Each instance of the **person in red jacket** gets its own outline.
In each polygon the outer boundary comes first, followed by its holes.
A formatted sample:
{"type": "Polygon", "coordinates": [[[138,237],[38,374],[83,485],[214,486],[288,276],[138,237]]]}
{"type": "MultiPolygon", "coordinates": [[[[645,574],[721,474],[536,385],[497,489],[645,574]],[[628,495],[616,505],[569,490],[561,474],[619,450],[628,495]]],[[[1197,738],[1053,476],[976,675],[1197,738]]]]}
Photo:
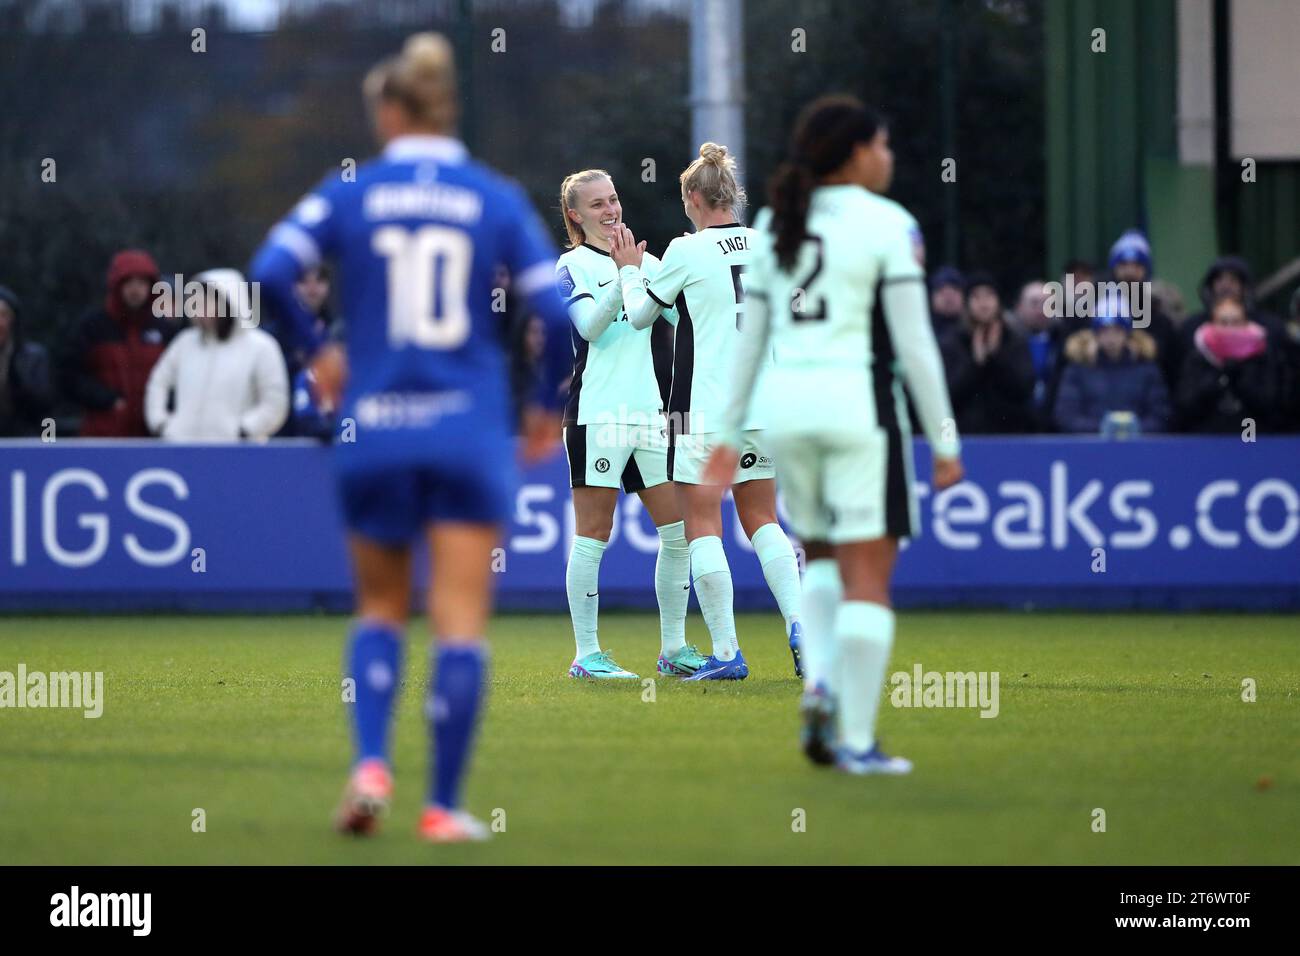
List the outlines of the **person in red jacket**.
{"type": "Polygon", "coordinates": [[[138,249],[117,252],[111,261],[107,277],[108,290],[104,306],[84,314],[65,343],[60,363],[65,393],[84,408],[80,435],[90,437],[149,437],[144,417],[144,392],[151,371],[174,333],[174,328],[153,308],[158,295],[153,290],[161,275],[151,255],[138,249]]]}

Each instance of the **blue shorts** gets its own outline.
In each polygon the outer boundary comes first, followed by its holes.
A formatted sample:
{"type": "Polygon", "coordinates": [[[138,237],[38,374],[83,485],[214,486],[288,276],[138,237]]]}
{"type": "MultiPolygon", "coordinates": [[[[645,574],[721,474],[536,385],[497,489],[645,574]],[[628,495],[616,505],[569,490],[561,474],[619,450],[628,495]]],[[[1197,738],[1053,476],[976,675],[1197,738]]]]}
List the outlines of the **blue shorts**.
{"type": "Polygon", "coordinates": [[[345,523],[349,531],[384,545],[403,546],[418,538],[432,522],[462,522],[500,525],[509,519],[513,511],[516,486],[516,467],[512,458],[483,461],[466,457],[451,463],[390,466],[373,470],[349,470],[339,474],[339,492],[345,523]]]}

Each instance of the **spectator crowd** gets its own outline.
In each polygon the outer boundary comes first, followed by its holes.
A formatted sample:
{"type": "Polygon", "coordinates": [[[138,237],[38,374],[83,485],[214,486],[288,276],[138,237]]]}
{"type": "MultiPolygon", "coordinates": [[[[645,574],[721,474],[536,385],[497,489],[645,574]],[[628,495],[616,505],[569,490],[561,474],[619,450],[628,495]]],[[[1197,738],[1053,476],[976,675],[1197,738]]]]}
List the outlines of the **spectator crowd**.
{"type": "MultiPolygon", "coordinates": [[[[212,269],[195,276],[183,289],[176,289],[146,251],[125,249],[112,257],[106,274],[104,300],[81,315],[51,351],[27,337],[22,302],[10,288],[0,285],[0,437],[60,437],[69,433],[92,438],[160,438],[172,441],[236,441],[295,435],[329,438],[334,427],[312,402],[300,355],[283,348],[276,324],[254,319],[253,297],[243,275],[232,269],[212,269]]],[[[298,284],[298,295],[324,335],[337,327],[330,309],[330,275],[324,268],[309,271],[298,284]]]]}
{"type": "MultiPolygon", "coordinates": [[[[1300,289],[1281,318],[1256,304],[1251,267],[1239,257],[1225,256],[1210,263],[1198,290],[1199,310],[1188,316],[1177,289],[1154,278],[1150,245],[1138,230],[1128,230],[1113,244],[1103,273],[1081,259],[1066,263],[1060,280],[1024,282],[1009,309],[992,275],[942,266],[929,277],[931,315],[959,427],[965,434],[1075,433],[1113,436],[1169,432],[1265,434],[1300,431],[1300,289]]],[[[81,316],[51,353],[27,335],[30,320],[15,292],[0,284],[0,438],[46,435],[58,415],[59,433],[102,438],[160,438],[176,441],[223,441],[293,435],[329,440],[335,424],[314,402],[309,371],[272,321],[253,322],[244,276],[232,269],[212,269],[193,278],[204,291],[199,308],[177,308],[182,290],[171,289],[149,253],[124,249],[108,265],[104,300],[81,316]]],[[[317,319],[317,333],[338,337],[343,322],[331,310],[331,275],[323,268],[309,271],[298,285],[299,300],[317,319]]],[[[524,321],[514,335],[517,379],[526,375],[527,358],[538,351],[535,324],[524,321]]]]}
{"type": "Polygon", "coordinates": [[[941,353],[959,429],[965,434],[1074,433],[1123,437],[1134,434],[1171,432],[1261,434],[1300,431],[1300,290],[1291,298],[1285,319],[1256,304],[1252,271],[1243,259],[1227,255],[1211,262],[1198,289],[1200,310],[1187,316],[1177,289],[1154,278],[1150,245],[1140,231],[1128,230],[1113,244],[1104,273],[1082,259],[1067,262],[1057,282],[1034,280],[1023,284],[1011,309],[1005,307],[993,278],[983,271],[964,274],[949,266],[934,270],[929,279],[932,322],[941,353]]]}

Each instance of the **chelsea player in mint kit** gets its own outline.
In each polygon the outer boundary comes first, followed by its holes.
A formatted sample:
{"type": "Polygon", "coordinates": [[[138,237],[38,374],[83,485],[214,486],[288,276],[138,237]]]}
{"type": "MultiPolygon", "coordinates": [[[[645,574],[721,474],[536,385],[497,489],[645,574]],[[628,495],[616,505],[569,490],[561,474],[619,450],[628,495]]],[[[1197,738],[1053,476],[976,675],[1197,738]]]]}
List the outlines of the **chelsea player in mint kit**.
{"type": "Polygon", "coordinates": [[[719,481],[732,473],[741,454],[744,424],[753,399],[766,416],[791,526],[805,545],[808,561],[803,586],[805,681],[802,746],[809,759],[854,774],[906,774],[911,762],[884,753],[877,740],[876,720],[895,632],[888,588],[901,538],[911,537],[917,525],[905,387],[910,394],[933,453],[933,486],[938,492],[962,480],[960,446],[926,299],[923,246],[917,224],[902,206],[885,197],[894,169],[887,129],[880,119],[851,97],[831,97],[811,103],[799,117],[786,160],[769,183],[769,207],[758,216],[747,314],[721,437],[706,468],[706,477],[719,481]],[[754,384],[771,347],[779,356],[758,391],[754,384]]]}
{"type": "Polygon", "coordinates": [[[670,434],[670,472],[686,522],[691,572],[699,604],[712,639],[712,655],[687,681],[745,679],[750,671],[740,649],[734,621],[732,575],[722,543],[721,500],[726,487],[731,487],[742,529],[750,540],[782,615],[797,675],[800,671],[799,568],[790,542],[777,521],[773,458],[764,441],[761,421],[751,415],[744,423],[742,451],[732,474],[714,484],[704,479],[702,470],[722,431],[723,416],[744,320],[744,274],[750,263],[753,231],[737,220],[746,199],[735,175],[735,162],[721,145],[706,142],[680,178],[683,209],[697,231],[671,242],[657,271],[648,271],[635,238],[625,227],[614,237],[613,253],[631,326],[638,329],[666,308],[676,325],[672,381],[668,407],[670,434]]]}
{"type": "MultiPolygon", "coordinates": [[[[639,675],[618,665],[609,650],[601,648],[598,634],[599,568],[610,538],[619,489],[637,495],[656,527],[660,542],[655,571],[655,589],[660,615],[661,646],[656,670],[661,674],[689,678],[706,660],[684,637],[690,585],[690,559],[681,512],[668,473],[668,448],[664,412],[669,397],[673,341],[669,310],[659,311],[634,327],[628,320],[617,268],[610,254],[610,241],[622,226],[622,207],[611,179],[603,169],[588,169],[567,176],[562,185],[560,198],[570,248],[557,262],[556,283],[572,319],[573,375],[564,417],[564,441],[568,457],[576,527],[566,572],[566,588],[577,648],[569,676],[597,680],[635,680],[639,675]]],[[[646,268],[653,275],[659,262],[641,246],[646,268]]]]}

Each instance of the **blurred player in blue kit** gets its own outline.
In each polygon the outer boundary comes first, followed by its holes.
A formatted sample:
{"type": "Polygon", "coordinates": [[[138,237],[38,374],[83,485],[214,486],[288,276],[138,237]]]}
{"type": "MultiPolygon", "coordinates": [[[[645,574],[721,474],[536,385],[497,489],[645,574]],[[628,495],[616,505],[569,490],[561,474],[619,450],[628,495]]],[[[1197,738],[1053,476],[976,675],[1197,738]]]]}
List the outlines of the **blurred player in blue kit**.
{"type": "Polygon", "coordinates": [[[264,296],[307,350],[318,395],[355,434],[337,443],[333,453],[356,582],[356,613],[344,669],[355,690],[353,713],[356,759],[336,817],[338,830],[372,834],[392,795],[389,727],[402,674],[403,636],[410,610],[411,543],[423,533],[430,549],[429,620],[435,641],[426,710],[432,745],[428,795],[417,833],[431,843],[486,839],[489,828],[461,808],[461,787],[485,687],[485,632],[491,608],[491,556],[513,507],[517,470],[507,358],[503,353],[505,313],[492,310],[495,271],[500,264],[548,330],[540,383],[522,413],[523,458],[536,461],[559,446],[562,383],[571,369],[566,310],[554,287],[555,249],[521,188],[470,158],[453,133],[457,116],[455,67],[450,45],[441,35],[426,33],[409,37],[400,55],[383,61],[368,73],[363,88],[383,153],[356,169],[354,182],[332,172],[270,233],[250,270],[264,296]],[[344,346],[321,343],[292,286],[300,275],[327,258],[337,266],[347,327],[344,346]]]}

